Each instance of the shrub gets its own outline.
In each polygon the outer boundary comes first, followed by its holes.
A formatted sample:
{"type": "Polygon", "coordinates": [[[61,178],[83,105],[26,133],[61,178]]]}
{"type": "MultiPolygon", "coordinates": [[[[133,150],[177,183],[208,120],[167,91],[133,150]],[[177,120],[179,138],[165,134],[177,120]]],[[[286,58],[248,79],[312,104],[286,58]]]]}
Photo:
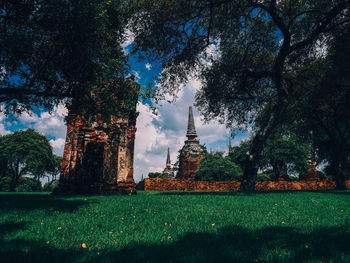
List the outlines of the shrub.
{"type": "Polygon", "coordinates": [[[230,157],[226,156],[224,158],[223,153],[219,152],[209,153],[205,154],[204,159],[200,162],[200,167],[197,172],[195,178],[196,180],[209,181],[222,181],[239,180],[242,175],[242,170],[238,165],[231,161],[230,157]]]}

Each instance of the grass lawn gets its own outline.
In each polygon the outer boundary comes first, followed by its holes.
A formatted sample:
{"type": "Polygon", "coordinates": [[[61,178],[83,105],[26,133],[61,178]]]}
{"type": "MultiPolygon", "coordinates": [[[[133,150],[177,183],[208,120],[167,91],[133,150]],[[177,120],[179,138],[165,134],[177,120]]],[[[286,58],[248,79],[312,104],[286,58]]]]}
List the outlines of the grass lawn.
{"type": "Polygon", "coordinates": [[[137,196],[117,196],[63,197],[51,196],[47,193],[0,193],[0,262],[172,262],[350,262],[350,191],[330,192],[257,193],[251,194],[228,192],[147,192],[139,191],[137,196]]]}

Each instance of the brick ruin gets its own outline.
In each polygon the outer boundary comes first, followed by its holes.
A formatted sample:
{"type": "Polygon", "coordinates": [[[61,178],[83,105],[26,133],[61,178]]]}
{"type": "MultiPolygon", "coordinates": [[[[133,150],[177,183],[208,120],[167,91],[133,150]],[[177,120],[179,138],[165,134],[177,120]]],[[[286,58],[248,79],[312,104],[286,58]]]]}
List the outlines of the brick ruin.
{"type": "Polygon", "coordinates": [[[194,180],[196,171],[199,170],[200,162],[203,158],[204,150],[204,146],[200,145],[199,140],[196,139],[197,135],[194,122],[192,107],[189,107],[188,126],[186,135],[187,139],[184,146],[180,151],[179,164],[179,170],[177,174],[176,178],[181,179],[187,179],[194,180]]]}
{"type": "MultiPolygon", "coordinates": [[[[123,113],[110,116],[108,121],[99,114],[93,116],[89,116],[69,110],[67,121],[67,132],[60,177],[59,186],[55,194],[106,194],[121,193],[132,194],[136,193],[133,175],[134,149],[134,144],[136,129],[136,112],[123,113]]],[[[134,103],[136,108],[138,90],[135,90],[136,98],[134,103]]]]}
{"type": "MultiPolygon", "coordinates": [[[[199,181],[184,179],[178,179],[174,180],[166,178],[146,178],[144,181],[144,190],[149,191],[236,191],[240,190],[240,186],[241,182],[237,180],[233,181],[199,181]]],[[[335,181],[327,179],[322,180],[310,180],[288,181],[257,181],[255,184],[255,191],[309,191],[332,190],[336,189],[336,185],[335,181]]],[[[347,180],[346,183],[347,189],[350,189],[350,180],[347,180]]]]}

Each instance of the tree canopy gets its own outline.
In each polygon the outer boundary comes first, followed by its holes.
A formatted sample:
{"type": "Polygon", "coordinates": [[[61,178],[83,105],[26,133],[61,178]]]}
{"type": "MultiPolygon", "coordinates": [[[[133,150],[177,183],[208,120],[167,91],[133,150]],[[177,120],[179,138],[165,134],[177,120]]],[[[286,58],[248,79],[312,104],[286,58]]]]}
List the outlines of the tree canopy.
{"type": "Polygon", "coordinates": [[[57,160],[53,154],[51,145],[49,143],[48,139],[31,128],[23,131],[16,131],[10,134],[0,137],[0,159],[2,164],[0,177],[10,177],[10,191],[14,191],[23,176],[31,176],[40,185],[40,178],[44,176],[46,173],[53,172],[57,166],[57,160]]]}
{"type": "Polygon", "coordinates": [[[99,86],[113,86],[121,89],[129,83],[123,80],[128,72],[127,58],[121,46],[126,20],[126,15],[123,11],[123,1],[115,0],[111,1],[103,0],[84,1],[80,0],[21,0],[17,1],[5,0],[0,3],[0,102],[2,106],[1,110],[7,113],[18,113],[25,110],[29,111],[38,106],[43,106],[50,109],[56,104],[63,101],[70,102],[69,98],[80,99],[90,94],[92,87],[99,86]]]}
{"type": "Polygon", "coordinates": [[[229,156],[223,156],[223,152],[216,152],[212,153],[206,153],[204,157],[201,161],[199,169],[196,173],[195,180],[212,181],[222,181],[239,180],[242,175],[242,171],[240,167],[236,163],[232,162],[229,156]]]}

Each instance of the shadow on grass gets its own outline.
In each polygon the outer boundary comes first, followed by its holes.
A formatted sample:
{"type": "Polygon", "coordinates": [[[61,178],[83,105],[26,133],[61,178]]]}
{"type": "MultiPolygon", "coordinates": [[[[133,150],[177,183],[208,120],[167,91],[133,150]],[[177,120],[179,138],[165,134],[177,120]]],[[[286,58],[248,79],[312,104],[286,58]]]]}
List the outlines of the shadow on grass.
{"type": "Polygon", "coordinates": [[[59,211],[73,212],[79,207],[93,203],[97,203],[97,200],[70,200],[66,197],[60,197],[48,195],[38,194],[28,193],[30,194],[0,194],[0,212],[4,212],[14,210],[29,210],[42,209],[50,211],[52,210],[59,211]]]}
{"type": "MultiPolygon", "coordinates": [[[[251,230],[237,226],[231,226],[218,229],[216,233],[189,233],[176,240],[170,240],[161,244],[136,243],[119,250],[111,248],[107,249],[101,249],[89,248],[97,244],[87,244],[88,248],[59,248],[49,245],[43,240],[30,240],[18,239],[6,240],[0,237],[0,254],[1,262],[105,262],[235,262],[350,262],[350,232],[345,230],[349,227],[340,227],[324,228],[306,233],[293,228],[285,227],[269,227],[257,230],[251,230]]],[[[14,232],[14,226],[11,226],[10,232],[14,232]]],[[[18,230],[22,229],[23,225],[18,225],[18,230]]]]}
{"type": "Polygon", "coordinates": [[[240,195],[250,195],[255,194],[254,192],[248,193],[241,192],[237,191],[166,191],[164,192],[160,192],[157,194],[162,195],[170,195],[168,196],[177,195],[181,196],[188,195],[196,195],[194,196],[201,195],[222,195],[227,196],[227,195],[231,196],[240,195]]]}
{"type": "Polygon", "coordinates": [[[332,190],[328,191],[321,191],[320,193],[330,194],[341,195],[346,195],[350,196],[350,190],[332,190]]]}
{"type": "Polygon", "coordinates": [[[262,194],[296,194],[301,192],[310,193],[322,193],[333,194],[346,195],[350,195],[350,190],[326,190],[316,191],[318,190],[312,191],[293,191],[279,190],[275,190],[273,191],[253,191],[249,192],[239,191],[167,191],[156,193],[159,195],[170,195],[168,196],[176,195],[180,196],[191,195],[198,196],[198,195],[229,196],[250,196],[262,194]]]}

